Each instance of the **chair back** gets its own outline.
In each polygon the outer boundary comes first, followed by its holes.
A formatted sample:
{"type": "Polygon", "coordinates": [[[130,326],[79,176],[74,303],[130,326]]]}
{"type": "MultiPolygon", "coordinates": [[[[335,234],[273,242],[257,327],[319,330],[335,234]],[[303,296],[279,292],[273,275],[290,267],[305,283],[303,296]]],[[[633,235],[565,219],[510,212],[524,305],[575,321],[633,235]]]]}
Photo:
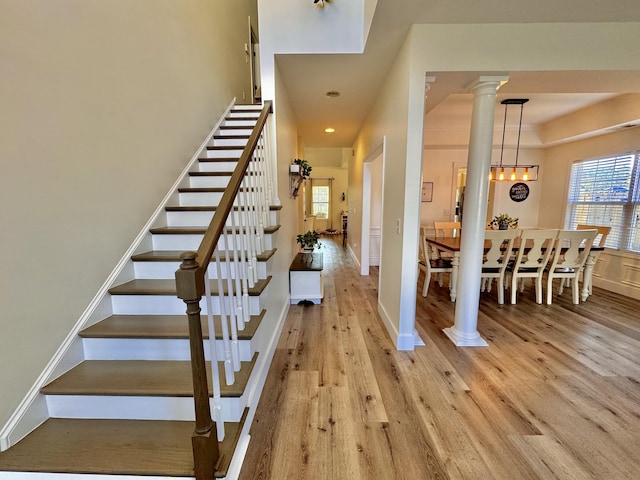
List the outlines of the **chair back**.
{"type": "Polygon", "coordinates": [[[557,268],[577,270],[581,269],[584,265],[589,254],[594,240],[598,233],[596,228],[591,230],[559,230],[552,262],[549,270],[553,272],[557,268]]]}
{"type": "Polygon", "coordinates": [[[496,269],[500,271],[506,270],[510,258],[512,254],[515,238],[520,234],[519,230],[509,229],[511,230],[487,230],[485,233],[485,248],[489,242],[489,248],[486,252],[483,258],[483,269],[496,269]]]}
{"type": "Polygon", "coordinates": [[[599,241],[594,240],[593,244],[604,248],[607,237],[611,230],[611,226],[603,226],[583,224],[578,224],[576,228],[579,230],[588,230],[597,229],[596,239],[599,235],[599,241]]]}
{"type": "Polygon", "coordinates": [[[434,222],[434,226],[435,232],[437,236],[445,236],[447,237],[460,236],[461,228],[461,222],[434,222]]]}
{"type": "Polygon", "coordinates": [[[430,259],[429,248],[428,244],[426,240],[426,228],[421,226],[420,231],[419,254],[419,263],[428,264],[430,259]]]}
{"type": "Polygon", "coordinates": [[[523,229],[520,238],[520,243],[514,266],[514,271],[520,268],[530,269],[533,271],[542,271],[547,265],[553,249],[558,233],[558,229],[523,229]]]}

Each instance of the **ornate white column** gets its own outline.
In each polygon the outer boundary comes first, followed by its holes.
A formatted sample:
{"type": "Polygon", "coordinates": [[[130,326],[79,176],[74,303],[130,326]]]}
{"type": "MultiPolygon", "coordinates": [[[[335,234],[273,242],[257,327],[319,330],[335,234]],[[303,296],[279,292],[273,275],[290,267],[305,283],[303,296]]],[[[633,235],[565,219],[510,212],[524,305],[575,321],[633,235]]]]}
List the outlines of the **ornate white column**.
{"type": "Polygon", "coordinates": [[[493,140],[495,103],[497,89],[507,81],[509,77],[497,76],[481,76],[471,87],[474,97],[468,156],[464,212],[462,223],[461,247],[457,297],[455,309],[455,324],[443,331],[456,346],[488,346],[485,340],[481,338],[477,330],[481,274],[488,195],[488,186],[493,140]]]}

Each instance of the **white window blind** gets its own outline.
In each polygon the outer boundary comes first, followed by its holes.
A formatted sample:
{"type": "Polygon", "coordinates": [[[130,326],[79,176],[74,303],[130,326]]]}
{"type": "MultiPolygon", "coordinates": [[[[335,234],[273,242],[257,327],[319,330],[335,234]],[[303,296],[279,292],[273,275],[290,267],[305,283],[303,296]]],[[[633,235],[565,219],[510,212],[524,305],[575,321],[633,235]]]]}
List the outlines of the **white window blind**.
{"type": "Polygon", "coordinates": [[[640,224],[639,219],[640,215],[639,154],[635,153],[618,156],[579,161],[572,165],[565,223],[565,228],[574,229],[579,224],[599,225],[613,227],[607,238],[605,247],[615,249],[636,251],[640,252],[640,224]]]}

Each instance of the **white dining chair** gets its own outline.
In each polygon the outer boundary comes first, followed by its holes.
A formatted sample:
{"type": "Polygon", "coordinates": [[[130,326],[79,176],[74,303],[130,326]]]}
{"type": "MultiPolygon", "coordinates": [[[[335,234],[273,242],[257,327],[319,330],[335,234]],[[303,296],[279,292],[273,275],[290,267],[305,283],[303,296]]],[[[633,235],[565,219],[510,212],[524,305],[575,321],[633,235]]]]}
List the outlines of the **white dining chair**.
{"type": "MultiPolygon", "coordinates": [[[[544,270],[547,265],[552,252],[554,244],[558,234],[558,229],[524,229],[521,234],[516,258],[512,266],[507,267],[511,277],[511,303],[515,305],[516,301],[518,282],[526,278],[533,278],[535,281],[536,303],[543,304],[542,281],[544,270]]],[[[520,286],[520,291],[525,290],[523,281],[520,286]]]]}
{"type": "MultiPolygon", "coordinates": [[[[573,304],[579,304],[579,284],[578,279],[588,257],[594,240],[598,233],[597,229],[590,230],[560,230],[557,238],[553,256],[551,263],[547,271],[547,296],[546,303],[551,305],[553,296],[552,283],[555,278],[566,279],[571,279],[573,298],[573,304]]],[[[562,295],[564,286],[561,280],[559,288],[558,295],[562,295]]]]}
{"type": "MultiPolygon", "coordinates": [[[[582,224],[578,224],[576,228],[579,230],[587,230],[596,229],[597,233],[596,237],[593,242],[594,246],[604,247],[608,236],[611,230],[611,226],[605,226],[582,224]]],[[[591,254],[594,259],[594,268],[600,256],[601,250],[596,252],[592,252],[591,254]]],[[[589,295],[593,294],[592,293],[592,283],[593,282],[589,281],[588,288],[589,295]]]]}
{"type": "Polygon", "coordinates": [[[485,291],[490,292],[493,279],[497,279],[498,295],[498,303],[502,305],[504,301],[505,279],[506,271],[513,253],[513,247],[515,238],[520,234],[519,230],[510,229],[512,230],[487,230],[485,233],[485,244],[489,242],[489,249],[484,253],[481,277],[481,291],[485,291]]]}
{"type": "Polygon", "coordinates": [[[419,260],[418,265],[419,269],[425,273],[425,277],[421,296],[426,297],[428,292],[429,286],[431,279],[433,273],[438,274],[438,282],[441,287],[444,285],[444,273],[450,273],[453,268],[450,260],[442,258],[432,258],[431,250],[426,239],[426,233],[424,228],[421,228],[421,231],[419,247],[419,260]]]}

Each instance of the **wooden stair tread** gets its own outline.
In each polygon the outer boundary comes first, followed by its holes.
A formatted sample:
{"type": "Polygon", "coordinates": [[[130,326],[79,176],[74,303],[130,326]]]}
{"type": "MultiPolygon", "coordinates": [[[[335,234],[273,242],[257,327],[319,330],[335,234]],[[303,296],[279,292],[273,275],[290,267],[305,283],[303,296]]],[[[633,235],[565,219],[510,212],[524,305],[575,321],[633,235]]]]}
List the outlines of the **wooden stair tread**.
{"type": "MultiPolygon", "coordinates": [[[[171,339],[189,339],[187,315],[113,315],[81,331],[79,335],[84,338],[126,338],[171,339]]],[[[245,328],[238,332],[238,340],[248,340],[252,339],[265,313],[264,309],[259,315],[252,315],[249,322],[245,322],[245,328]]],[[[217,338],[221,340],[222,336],[220,322],[220,316],[215,315],[213,320],[217,338]]],[[[201,316],[201,322],[203,333],[203,338],[209,339],[208,321],[206,316],[201,316]]]]}
{"type": "Polygon", "coordinates": [[[197,159],[199,160],[197,161],[204,163],[222,163],[235,162],[237,163],[239,159],[238,157],[202,157],[197,159]]]}
{"type": "Polygon", "coordinates": [[[220,145],[207,145],[206,148],[208,150],[220,151],[231,150],[242,150],[246,147],[242,146],[238,146],[220,145]]]}
{"type": "MultiPolygon", "coordinates": [[[[167,211],[173,211],[177,212],[184,211],[216,211],[218,206],[206,205],[203,206],[166,206],[165,209],[167,211]]],[[[272,211],[280,210],[282,206],[269,206],[269,209],[272,211]]],[[[234,207],[234,211],[241,211],[240,207],[234,207]]]]}
{"type": "Polygon", "coordinates": [[[182,187],[178,188],[178,192],[183,193],[222,193],[227,189],[223,187],[182,187]]]}
{"type": "MultiPolygon", "coordinates": [[[[113,287],[109,289],[109,293],[113,295],[177,295],[175,283],[175,279],[135,279],[113,287]]],[[[249,296],[259,296],[263,291],[271,280],[271,275],[265,279],[261,279],[256,282],[254,287],[248,289],[249,296]]],[[[210,280],[211,289],[212,295],[218,295],[218,284],[217,280],[210,280]]],[[[226,292],[227,286],[225,281],[224,290],[226,292]]]]}
{"type": "MultiPolygon", "coordinates": [[[[73,474],[136,475],[142,476],[193,477],[193,454],[190,440],[196,423],[189,421],[69,419],[50,418],[11,449],[0,453],[0,471],[68,473],[73,474]]],[[[220,478],[226,476],[235,447],[246,418],[246,410],[240,423],[225,423],[225,440],[219,443],[220,457],[217,468],[216,477],[220,478]]]]}
{"type": "Polygon", "coordinates": [[[251,126],[247,126],[229,125],[224,125],[219,127],[219,131],[226,130],[251,130],[252,128],[251,126]]]}
{"type": "MultiPolygon", "coordinates": [[[[201,234],[203,235],[206,231],[207,227],[193,227],[187,226],[181,227],[178,226],[174,227],[159,227],[151,228],[150,231],[153,234],[201,234]]],[[[264,227],[265,233],[273,233],[280,229],[280,225],[273,225],[264,227]]],[[[227,228],[227,231],[231,231],[231,228],[227,228]]],[[[236,231],[240,231],[237,228],[236,231]]]]}
{"type": "Polygon", "coordinates": [[[229,177],[233,174],[232,173],[231,171],[223,172],[218,172],[198,171],[191,171],[193,172],[188,172],[188,175],[194,177],[229,177]]]}
{"type": "MultiPolygon", "coordinates": [[[[151,251],[138,254],[132,256],[132,260],[137,261],[158,261],[173,262],[180,261],[180,255],[184,252],[181,250],[177,251],[173,250],[166,250],[162,251],[151,251]]],[[[264,262],[271,258],[276,251],[275,249],[267,250],[256,256],[256,257],[259,262],[264,262]]],[[[221,261],[226,261],[226,253],[222,252],[220,256],[221,261]]],[[[231,261],[235,258],[232,252],[229,257],[231,261]]],[[[211,259],[215,262],[215,257],[211,259]]]]}
{"type": "Polygon", "coordinates": [[[250,135],[247,134],[243,135],[230,135],[218,134],[214,134],[213,138],[221,140],[226,139],[234,139],[232,140],[241,139],[249,139],[250,135]]]}
{"type": "MultiPolygon", "coordinates": [[[[193,397],[191,366],[190,361],[98,360],[88,360],[81,363],[42,388],[41,393],[49,395],[133,396],[152,396],[193,397]]],[[[224,380],[220,384],[221,396],[226,397],[239,397],[243,394],[258,354],[256,353],[250,362],[241,362],[241,370],[235,373],[235,385],[226,386],[224,380]]],[[[211,363],[207,361],[207,373],[210,395],[212,391],[211,363]]],[[[217,362],[221,378],[224,379],[224,362],[217,362]]]]}
{"type": "MultiPolygon", "coordinates": [[[[241,117],[227,116],[226,118],[225,116],[225,121],[257,121],[257,117],[253,116],[245,117],[241,117]]],[[[242,113],[240,112],[233,112],[236,113],[242,113]]]]}

